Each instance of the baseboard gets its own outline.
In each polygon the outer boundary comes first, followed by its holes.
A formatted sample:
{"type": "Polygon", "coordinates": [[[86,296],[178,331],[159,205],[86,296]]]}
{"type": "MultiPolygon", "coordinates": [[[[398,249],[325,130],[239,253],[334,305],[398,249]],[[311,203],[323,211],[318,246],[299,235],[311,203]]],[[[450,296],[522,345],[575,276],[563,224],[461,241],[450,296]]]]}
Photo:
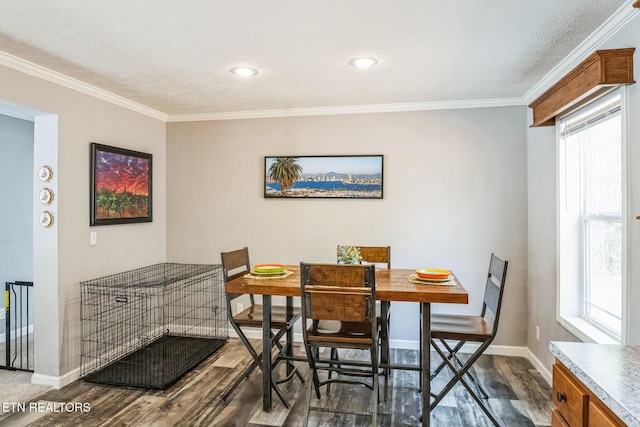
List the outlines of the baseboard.
{"type": "MultiPolygon", "coordinates": [[[[485,350],[484,354],[491,355],[507,356],[520,357],[527,357],[527,348],[518,346],[495,345],[491,345],[485,350]]],[[[467,343],[462,347],[461,352],[466,353],[474,353],[479,346],[479,344],[474,343],[467,343]]]]}
{"type": "MultiPolygon", "coordinates": [[[[19,329],[16,329],[12,330],[11,338],[15,338],[19,337],[26,336],[29,334],[33,333],[33,324],[32,324],[27,327],[23,327],[18,330],[19,329]],[[16,332],[19,331],[18,335],[16,332]]],[[[6,332],[5,332],[1,334],[0,335],[0,343],[6,342],[6,332]]]]}
{"type": "MultiPolygon", "coordinates": [[[[527,347],[498,345],[491,345],[485,352],[485,354],[494,355],[509,356],[524,357],[530,359],[529,355],[532,354],[527,347]]],[[[403,340],[391,339],[389,342],[391,348],[414,350],[419,350],[419,341],[413,340],[403,340]]],[[[260,340],[262,339],[262,331],[257,329],[246,330],[246,338],[260,340]]],[[[468,343],[460,350],[464,353],[471,353],[475,351],[479,345],[474,343],[468,343]]],[[[301,333],[294,333],[294,342],[302,342],[303,338],[301,333]]],[[[232,328],[230,331],[230,337],[237,337],[237,335],[232,328]]],[[[539,361],[537,362],[542,366],[539,361]]]]}
{"type": "MultiPolygon", "coordinates": [[[[244,329],[243,331],[248,339],[262,340],[262,331],[257,329],[244,329]]],[[[294,343],[303,343],[303,338],[302,333],[294,332],[294,343]]],[[[234,329],[229,329],[229,336],[235,338],[239,338],[234,329]]]]}
{"type": "Polygon", "coordinates": [[[390,348],[402,349],[413,350],[418,350],[419,348],[419,341],[411,340],[405,340],[391,339],[390,338],[389,343],[390,348]]]}
{"type": "Polygon", "coordinates": [[[546,380],[549,385],[552,385],[552,374],[545,366],[533,353],[528,347],[527,350],[527,357],[534,367],[542,376],[546,380]]]}
{"type": "Polygon", "coordinates": [[[42,374],[34,373],[32,376],[31,382],[35,384],[40,384],[49,385],[56,389],[59,389],[65,386],[74,382],[80,378],[80,368],[77,368],[61,376],[53,376],[42,374]]]}

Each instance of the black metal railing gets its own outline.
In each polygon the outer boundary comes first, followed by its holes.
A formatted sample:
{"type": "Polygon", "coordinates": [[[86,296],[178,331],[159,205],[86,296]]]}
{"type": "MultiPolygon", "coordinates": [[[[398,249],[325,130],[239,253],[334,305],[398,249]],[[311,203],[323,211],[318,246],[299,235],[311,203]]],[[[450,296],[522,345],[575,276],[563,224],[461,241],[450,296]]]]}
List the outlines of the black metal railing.
{"type": "Polygon", "coordinates": [[[5,353],[4,357],[0,361],[0,368],[15,370],[29,371],[33,372],[34,368],[33,359],[33,282],[17,281],[13,282],[6,282],[5,291],[5,318],[4,341],[0,341],[0,348],[4,347],[5,353]]]}

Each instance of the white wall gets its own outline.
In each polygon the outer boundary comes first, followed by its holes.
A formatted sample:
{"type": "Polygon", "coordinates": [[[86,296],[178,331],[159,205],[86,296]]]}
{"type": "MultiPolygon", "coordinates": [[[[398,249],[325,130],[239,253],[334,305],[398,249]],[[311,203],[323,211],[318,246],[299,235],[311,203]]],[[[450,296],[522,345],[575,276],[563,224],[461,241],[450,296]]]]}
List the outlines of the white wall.
{"type": "MultiPolygon", "coordinates": [[[[33,193],[33,153],[34,149],[33,138],[34,127],[32,122],[3,115],[0,115],[0,194],[2,202],[0,204],[0,285],[4,291],[4,282],[13,281],[33,281],[33,242],[32,217],[33,205],[32,201],[33,193]]],[[[0,304],[0,309],[5,303],[4,298],[0,304]]],[[[4,321],[0,329],[4,328],[4,321]]]]}
{"type": "MultiPolygon", "coordinates": [[[[528,250],[527,321],[528,325],[527,344],[530,350],[550,373],[553,357],[549,351],[549,340],[574,341],[578,340],[556,321],[556,274],[557,268],[556,255],[556,164],[555,127],[540,127],[529,129],[527,153],[528,173],[528,250]],[[535,338],[536,326],[540,327],[540,341],[535,338]]],[[[533,116],[529,112],[529,124],[533,116]]]]}
{"type": "Polygon", "coordinates": [[[54,253],[50,253],[50,259],[57,260],[53,270],[58,274],[38,276],[38,270],[44,268],[41,261],[34,266],[35,280],[43,291],[35,294],[36,324],[37,329],[35,348],[36,373],[42,378],[51,378],[52,382],[79,367],[80,359],[79,311],[80,305],[79,282],[128,269],[166,261],[166,126],[163,122],[58,85],[0,66],[0,100],[50,113],[41,119],[44,124],[43,129],[53,129],[54,134],[46,138],[36,138],[49,147],[57,141],[57,148],[54,153],[43,153],[48,147],[36,147],[35,158],[38,163],[50,158],[56,162],[56,220],[54,229],[42,230],[34,236],[35,249],[38,253],[38,239],[46,239],[57,233],[54,253]],[[92,141],[136,150],[153,154],[153,223],[89,227],[89,145],[92,141]],[[98,232],[98,246],[89,246],[89,230],[98,232]]]}
{"type": "MultiPolygon", "coordinates": [[[[435,311],[454,310],[479,313],[491,251],[510,261],[503,321],[496,344],[523,346],[526,342],[526,323],[522,317],[522,307],[526,306],[526,112],[525,107],[458,110],[178,123],[169,123],[167,127],[167,256],[169,261],[220,263],[220,252],[249,246],[252,263],[275,262],[295,264],[301,261],[335,262],[335,249],[337,244],[391,245],[393,266],[410,268],[431,266],[453,269],[470,293],[470,305],[459,307],[437,306],[435,311]],[[336,154],[384,154],[384,200],[280,200],[263,198],[264,156],[285,155],[331,155],[336,154]]],[[[418,309],[416,304],[393,303],[391,338],[399,342],[418,339],[418,309]]]]}
{"type": "MultiPolygon", "coordinates": [[[[527,136],[528,153],[527,157],[528,177],[529,222],[528,229],[529,238],[528,259],[528,305],[527,309],[529,329],[527,344],[533,354],[549,371],[553,362],[553,357],[548,349],[549,341],[574,341],[578,340],[556,321],[556,193],[556,145],[555,126],[543,128],[530,128],[527,136]],[[541,326],[540,342],[535,339],[535,325],[541,326]]],[[[634,219],[640,214],[640,187],[636,183],[640,182],[640,123],[635,118],[640,112],[640,87],[636,84],[628,86],[629,101],[628,116],[629,132],[628,137],[630,206],[629,213],[629,244],[628,263],[630,275],[629,286],[629,344],[640,345],[640,266],[638,259],[640,252],[640,221],[634,219]]],[[[597,49],[605,49],[635,47],[640,45],[640,33],[638,29],[640,17],[636,17],[597,49]]],[[[527,122],[531,124],[531,115],[527,122]]]]}

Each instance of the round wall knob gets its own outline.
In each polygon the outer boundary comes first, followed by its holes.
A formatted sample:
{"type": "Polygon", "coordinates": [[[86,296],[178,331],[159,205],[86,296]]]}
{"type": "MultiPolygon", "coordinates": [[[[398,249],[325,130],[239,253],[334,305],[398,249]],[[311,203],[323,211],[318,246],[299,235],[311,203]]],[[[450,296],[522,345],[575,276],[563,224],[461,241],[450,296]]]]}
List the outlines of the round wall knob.
{"type": "Polygon", "coordinates": [[[51,167],[47,165],[41,167],[38,171],[38,178],[39,178],[41,182],[48,182],[52,179],[53,175],[53,171],[51,167]]]}
{"type": "Polygon", "coordinates": [[[54,218],[53,214],[49,211],[45,211],[41,213],[39,217],[39,221],[40,225],[46,228],[50,228],[52,226],[54,222],[54,218]]]}
{"type": "Polygon", "coordinates": [[[53,201],[54,195],[52,190],[48,188],[44,188],[40,191],[39,195],[39,199],[42,204],[46,205],[50,205],[53,201]]]}

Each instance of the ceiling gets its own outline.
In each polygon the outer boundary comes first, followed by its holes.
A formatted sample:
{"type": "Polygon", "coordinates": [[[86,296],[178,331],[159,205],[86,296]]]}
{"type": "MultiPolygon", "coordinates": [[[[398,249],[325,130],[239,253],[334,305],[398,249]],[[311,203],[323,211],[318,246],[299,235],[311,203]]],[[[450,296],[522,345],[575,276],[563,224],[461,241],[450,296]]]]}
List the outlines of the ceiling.
{"type": "Polygon", "coordinates": [[[0,50],[168,115],[178,115],[351,106],[523,98],[526,93],[623,5],[630,5],[629,0],[447,0],[327,0],[317,1],[293,0],[113,0],[106,2],[79,0],[0,0],[0,50]],[[374,54],[380,63],[371,69],[361,70],[348,65],[349,58],[374,54]],[[259,70],[257,77],[239,78],[228,71],[235,65],[251,65],[259,70]]]}

